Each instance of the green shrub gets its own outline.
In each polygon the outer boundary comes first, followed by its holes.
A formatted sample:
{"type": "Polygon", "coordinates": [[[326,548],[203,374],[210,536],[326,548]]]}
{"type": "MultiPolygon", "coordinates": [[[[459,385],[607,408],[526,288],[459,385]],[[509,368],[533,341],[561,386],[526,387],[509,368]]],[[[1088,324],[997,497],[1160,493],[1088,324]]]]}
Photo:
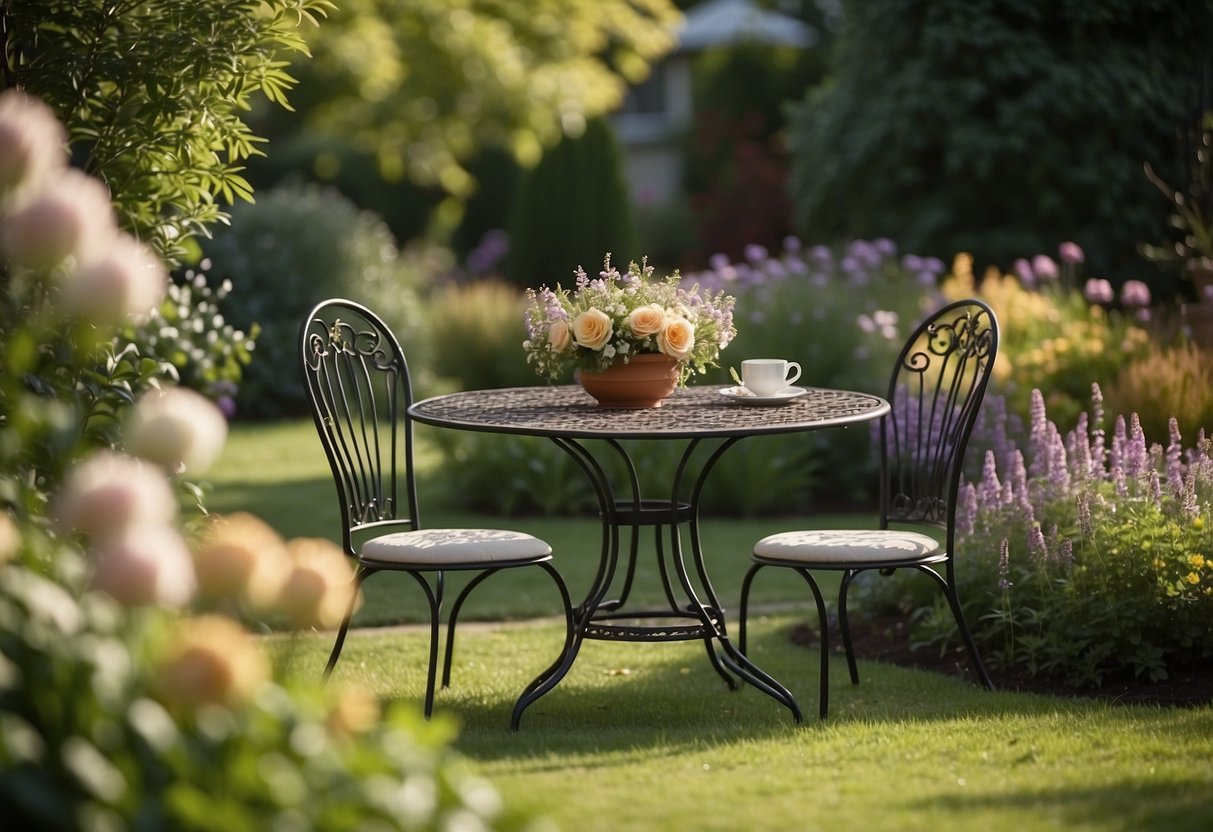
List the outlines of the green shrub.
{"type": "Polygon", "coordinates": [[[524,324],[525,297],[517,288],[494,281],[481,281],[469,284],[450,284],[436,289],[429,297],[426,324],[428,335],[426,350],[430,356],[429,368],[440,379],[450,380],[460,389],[482,389],[537,384],[534,370],[528,365],[521,345],[526,336],[524,324]]]}
{"type": "Polygon", "coordinates": [[[958,251],[971,251],[980,264],[1007,264],[1021,252],[1043,250],[1058,238],[1073,239],[1092,252],[1095,273],[1115,279],[1140,276],[1139,241],[1163,239],[1165,214],[1141,168],[1143,160],[1175,160],[1175,136],[1189,125],[1194,108],[1200,107],[1200,77],[1207,77],[1211,9],[1205,0],[1165,4],[1079,0],[1058,6],[1037,1],[974,3],[964,0],[866,0],[843,3],[829,83],[810,89],[790,120],[789,143],[793,161],[791,189],[800,227],[826,239],[889,236],[907,249],[944,257],[958,251]]]}
{"type": "Polygon", "coordinates": [[[222,317],[219,308],[232,290],[231,281],[223,281],[216,287],[209,286],[205,273],[189,269],[184,274],[183,279],[170,283],[165,300],[146,322],[128,328],[124,334],[143,354],[175,369],[177,383],[198,391],[220,404],[229,418],[235,411],[234,399],[255,345],[258,327],[254,324],[249,333],[236,329],[222,317]]]}
{"type": "Polygon", "coordinates": [[[374,215],[360,210],[336,192],[309,185],[290,185],[265,192],[256,203],[236,206],[231,227],[219,232],[205,247],[214,278],[231,281],[234,288],[223,304],[224,314],[234,325],[247,329],[258,324],[260,334],[236,401],[241,415],[253,418],[296,416],[306,413],[303,388],[297,377],[296,340],[302,318],[316,302],[332,296],[347,297],[377,309],[400,334],[417,330],[420,315],[416,294],[417,277],[408,269],[387,227],[374,215]]]}
{"type": "Polygon", "coordinates": [[[545,155],[537,166],[524,174],[512,204],[508,228],[510,246],[505,265],[506,276],[518,286],[537,287],[542,284],[571,283],[574,269],[579,265],[595,271],[605,252],[613,252],[618,264],[637,258],[629,197],[623,175],[621,152],[608,124],[602,119],[592,119],[580,137],[567,137],[545,155]]]}

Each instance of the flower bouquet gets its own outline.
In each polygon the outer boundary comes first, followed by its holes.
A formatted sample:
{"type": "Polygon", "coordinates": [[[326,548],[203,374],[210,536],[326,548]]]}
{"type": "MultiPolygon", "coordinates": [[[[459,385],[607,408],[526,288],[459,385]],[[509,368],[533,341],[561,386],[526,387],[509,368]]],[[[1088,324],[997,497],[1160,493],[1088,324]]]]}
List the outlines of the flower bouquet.
{"type": "Polygon", "coordinates": [[[736,333],[733,323],[734,297],[700,290],[698,283],[686,289],[678,272],[656,280],[652,268],[644,258],[641,265],[631,261],[625,273],[613,266],[608,252],[599,276],[591,280],[580,266],[575,272],[575,289],[528,288],[527,339],[522,345],[539,375],[555,380],[579,369],[581,375],[606,372],[614,366],[631,363],[639,355],[657,355],[671,358],[678,383],[685,383],[690,376],[716,364],[721,350],[728,345],[736,333]]]}

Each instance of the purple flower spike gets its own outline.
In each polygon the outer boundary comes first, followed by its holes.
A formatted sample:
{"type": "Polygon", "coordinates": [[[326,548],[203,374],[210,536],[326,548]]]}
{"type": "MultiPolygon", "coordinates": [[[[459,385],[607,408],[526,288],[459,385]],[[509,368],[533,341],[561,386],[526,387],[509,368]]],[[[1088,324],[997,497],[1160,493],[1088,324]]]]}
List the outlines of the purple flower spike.
{"type": "Polygon", "coordinates": [[[1013,264],[1012,269],[1023,285],[1028,288],[1034,287],[1036,282],[1036,277],[1029,262],[1024,258],[1019,258],[1013,264]]]}

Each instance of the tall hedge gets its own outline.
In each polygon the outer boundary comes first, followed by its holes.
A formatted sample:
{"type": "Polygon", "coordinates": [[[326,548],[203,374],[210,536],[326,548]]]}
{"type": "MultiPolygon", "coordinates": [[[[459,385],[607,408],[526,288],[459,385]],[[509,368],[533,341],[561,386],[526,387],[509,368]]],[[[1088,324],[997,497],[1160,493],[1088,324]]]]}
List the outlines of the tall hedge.
{"type": "Polygon", "coordinates": [[[1009,265],[1014,257],[1054,251],[1059,240],[1074,239],[1088,251],[1090,273],[1122,279],[1152,270],[1137,254],[1137,243],[1163,238],[1167,206],[1142,173],[1145,160],[1172,170],[1184,155],[1179,138],[1208,103],[1213,14],[1209,0],[866,0],[845,0],[831,84],[814,89],[794,110],[790,140],[793,157],[792,191],[801,230],[813,239],[891,237],[905,249],[945,257],[958,250],[972,250],[979,264],[1009,265]]]}
{"type": "Polygon", "coordinates": [[[623,173],[621,152],[609,125],[602,119],[590,120],[584,133],[576,138],[567,137],[543,156],[537,166],[525,173],[516,191],[509,222],[509,251],[504,268],[509,279],[520,286],[571,284],[571,272],[580,264],[589,274],[596,274],[605,252],[612,252],[619,264],[642,255],[635,251],[635,234],[627,188],[623,173]]]}

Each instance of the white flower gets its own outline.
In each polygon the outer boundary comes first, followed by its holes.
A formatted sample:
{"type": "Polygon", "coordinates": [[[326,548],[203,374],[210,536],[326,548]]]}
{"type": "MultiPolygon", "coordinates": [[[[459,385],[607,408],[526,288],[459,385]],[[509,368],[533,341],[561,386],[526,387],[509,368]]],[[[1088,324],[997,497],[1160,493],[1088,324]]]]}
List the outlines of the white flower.
{"type": "Polygon", "coordinates": [[[181,608],[192,598],[196,585],[193,561],[188,549],[176,530],[168,526],[143,526],[131,529],[121,537],[106,541],[96,551],[96,564],[91,583],[93,588],[105,592],[126,606],[161,605],[181,608]]]}
{"type": "Polygon", "coordinates": [[[53,172],[66,166],[66,152],[67,134],[48,105],[13,88],[0,94],[0,202],[7,196],[17,199],[38,188],[53,172]]]}
{"type": "Polygon", "coordinates": [[[98,256],[118,232],[109,193],[101,182],[74,169],[66,169],[50,179],[44,188],[25,201],[7,217],[0,229],[0,245],[14,261],[34,269],[50,269],[72,255],[80,262],[98,256]]]}
{"type": "Polygon", "coordinates": [[[166,524],[175,517],[177,506],[175,496],[162,472],[135,459],[108,451],[101,451],[80,463],[69,472],[57,500],[56,513],[62,527],[89,535],[95,541],[120,537],[136,526],[166,524]]]}
{"type": "Polygon", "coordinates": [[[159,464],[174,474],[184,470],[194,475],[210,468],[222,450],[227,437],[227,422],[218,407],[204,396],[187,388],[175,387],[146,393],[129,413],[126,435],[128,450],[135,455],[159,464]]]}
{"type": "Polygon", "coordinates": [[[114,237],[104,253],[83,263],[64,283],[65,300],[71,310],[97,324],[116,325],[128,319],[142,320],[163,300],[167,290],[167,274],[162,264],[148,249],[126,234],[114,237]]]}

